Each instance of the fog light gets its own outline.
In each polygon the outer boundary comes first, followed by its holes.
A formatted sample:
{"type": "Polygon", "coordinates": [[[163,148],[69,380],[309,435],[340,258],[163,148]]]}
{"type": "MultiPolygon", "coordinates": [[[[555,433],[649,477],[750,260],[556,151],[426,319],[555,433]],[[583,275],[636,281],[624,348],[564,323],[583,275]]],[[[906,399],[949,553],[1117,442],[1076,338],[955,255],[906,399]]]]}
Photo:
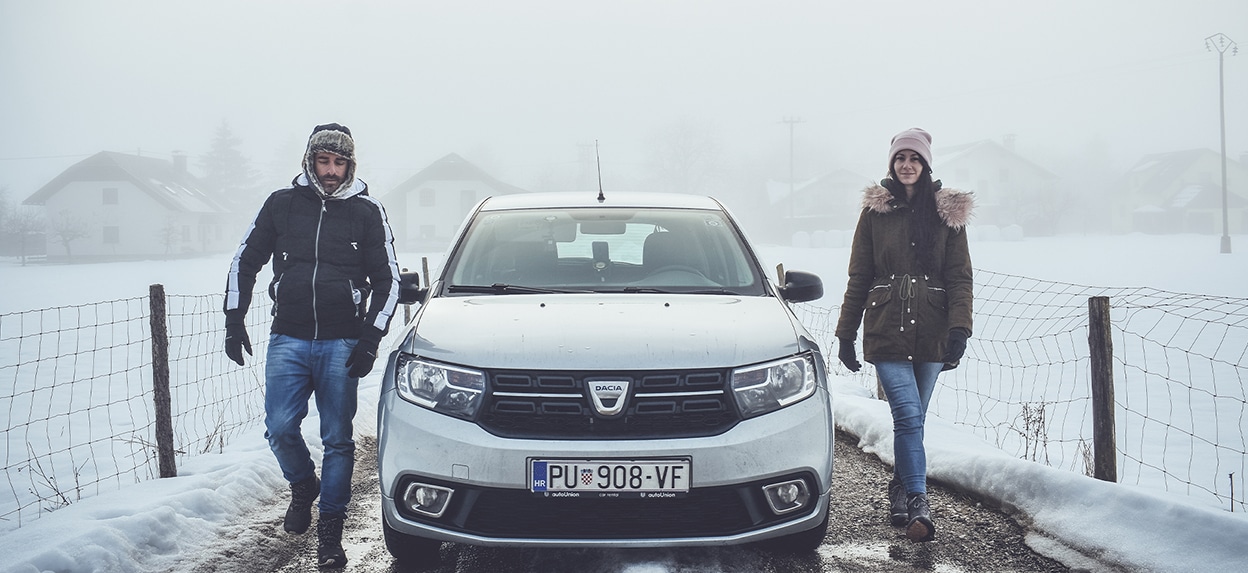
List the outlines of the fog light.
{"type": "Polygon", "coordinates": [[[415,512],[435,518],[440,517],[444,512],[453,493],[452,489],[421,483],[411,483],[406,489],[403,496],[403,501],[407,508],[415,512]]]}
{"type": "Polygon", "coordinates": [[[764,486],[763,490],[768,503],[772,511],[777,514],[782,514],[794,511],[807,506],[811,497],[805,480],[798,479],[764,486]]]}

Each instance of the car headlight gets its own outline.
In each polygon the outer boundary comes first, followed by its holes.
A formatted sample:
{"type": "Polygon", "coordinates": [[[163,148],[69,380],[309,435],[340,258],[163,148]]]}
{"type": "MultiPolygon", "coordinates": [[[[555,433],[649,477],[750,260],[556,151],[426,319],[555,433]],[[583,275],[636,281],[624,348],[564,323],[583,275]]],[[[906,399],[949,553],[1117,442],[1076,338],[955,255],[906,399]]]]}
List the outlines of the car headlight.
{"type": "Polygon", "coordinates": [[[430,362],[413,356],[401,354],[396,363],[395,377],[398,394],[407,401],[441,413],[463,418],[473,418],[479,407],[485,384],[485,377],[483,372],[430,362]]]}
{"type": "Polygon", "coordinates": [[[814,393],[817,385],[817,374],[811,355],[806,355],[737,369],[732,372],[731,384],[737,404],[743,416],[747,418],[774,411],[809,397],[814,393]]]}

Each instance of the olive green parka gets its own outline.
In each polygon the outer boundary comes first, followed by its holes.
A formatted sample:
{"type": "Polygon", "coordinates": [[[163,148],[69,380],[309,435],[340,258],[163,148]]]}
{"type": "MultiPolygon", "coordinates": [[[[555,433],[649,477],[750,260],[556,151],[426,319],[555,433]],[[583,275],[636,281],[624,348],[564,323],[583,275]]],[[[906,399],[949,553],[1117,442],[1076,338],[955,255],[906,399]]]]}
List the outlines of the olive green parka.
{"type": "Polygon", "coordinates": [[[925,274],[919,264],[910,235],[909,220],[913,212],[906,201],[897,199],[883,185],[871,185],[863,191],[863,206],[853,240],[848,270],[849,278],[835,334],[841,340],[855,340],[861,323],[863,327],[863,358],[870,363],[886,361],[942,362],[950,328],[963,328],[972,333],[973,274],[965,228],[973,211],[973,193],[936,187],[935,202],[942,224],[936,235],[932,269],[939,269],[938,274],[925,274]]]}

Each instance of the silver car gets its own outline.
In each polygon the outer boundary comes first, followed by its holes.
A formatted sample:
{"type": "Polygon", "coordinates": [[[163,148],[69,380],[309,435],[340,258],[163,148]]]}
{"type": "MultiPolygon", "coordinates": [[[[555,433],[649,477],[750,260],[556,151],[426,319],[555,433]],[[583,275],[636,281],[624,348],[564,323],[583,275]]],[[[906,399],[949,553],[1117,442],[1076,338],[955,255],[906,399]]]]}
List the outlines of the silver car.
{"type": "Polygon", "coordinates": [[[403,565],[436,563],[440,543],[541,547],[638,547],[720,545],[765,541],[774,549],[806,551],[821,545],[826,533],[833,462],[833,412],[822,352],[788,305],[822,297],[822,282],[814,274],[784,270],[782,285],[773,283],[728,211],[713,198],[674,194],[614,194],[604,197],[591,194],[518,194],[485,199],[469,214],[449,250],[439,275],[426,286],[404,282],[404,301],[420,305],[389,359],[380,397],[378,460],[386,547],[403,565]]]}

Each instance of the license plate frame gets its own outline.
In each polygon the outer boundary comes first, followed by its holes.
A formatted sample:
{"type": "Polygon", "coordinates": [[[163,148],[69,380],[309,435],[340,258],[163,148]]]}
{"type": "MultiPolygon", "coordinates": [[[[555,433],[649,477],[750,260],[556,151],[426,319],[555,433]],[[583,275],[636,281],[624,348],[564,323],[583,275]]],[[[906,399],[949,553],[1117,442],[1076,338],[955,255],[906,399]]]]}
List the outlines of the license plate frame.
{"type": "Polygon", "coordinates": [[[683,497],[690,492],[692,461],[689,456],[661,458],[586,458],[580,459],[531,457],[527,459],[528,488],[532,493],[548,497],[596,497],[657,499],[683,497]]]}

